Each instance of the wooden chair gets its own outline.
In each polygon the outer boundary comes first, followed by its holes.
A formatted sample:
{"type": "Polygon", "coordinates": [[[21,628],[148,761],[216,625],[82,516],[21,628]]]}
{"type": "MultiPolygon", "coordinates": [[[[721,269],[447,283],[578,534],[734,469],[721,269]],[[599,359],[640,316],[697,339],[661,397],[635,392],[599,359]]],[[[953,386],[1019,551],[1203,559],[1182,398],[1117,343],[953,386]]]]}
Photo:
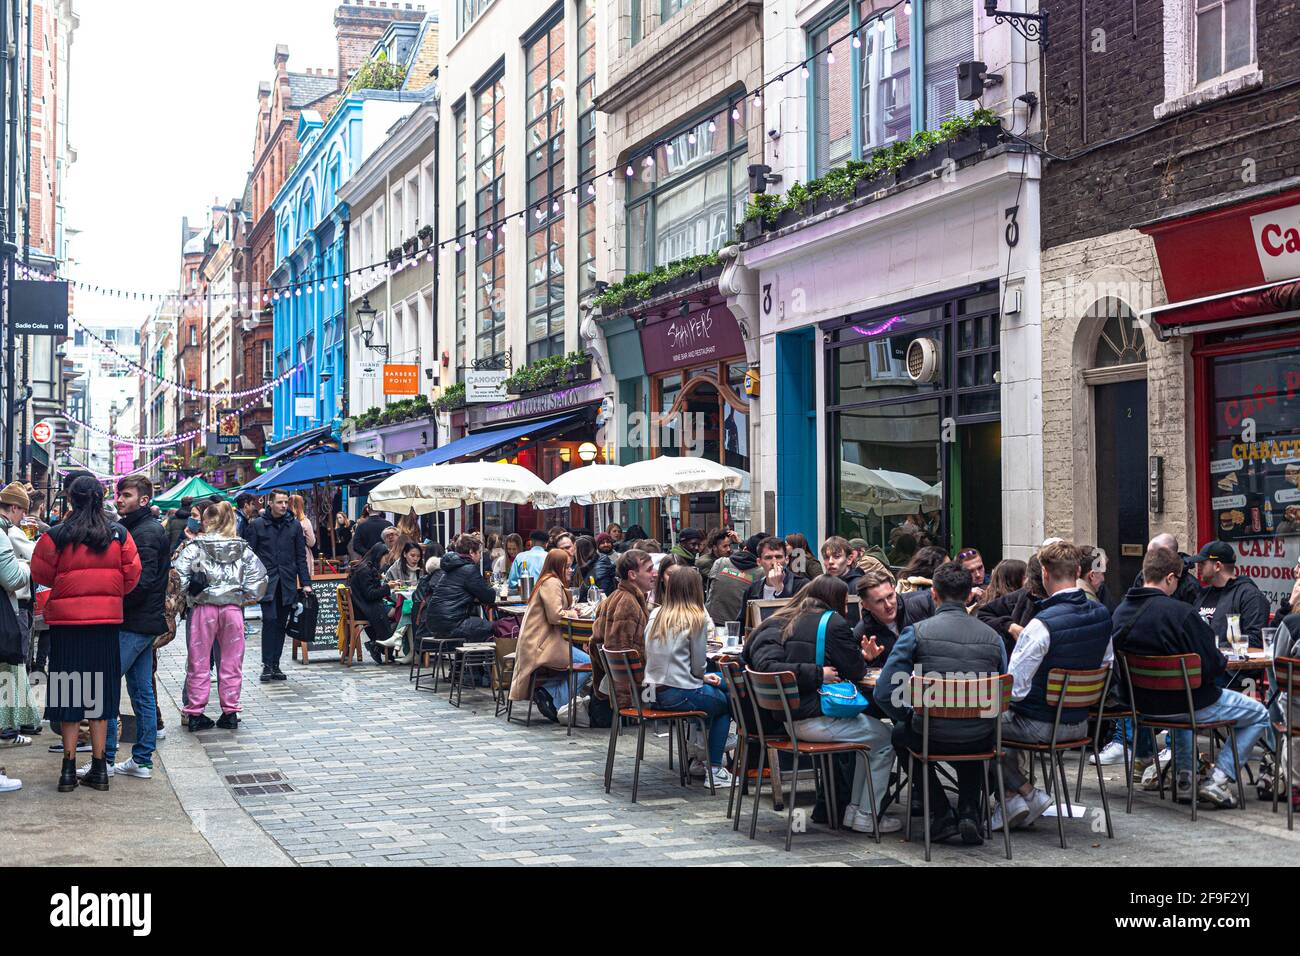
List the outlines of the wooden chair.
{"type": "MultiPolygon", "coordinates": [[[[750,839],[755,837],[763,771],[768,750],[790,753],[792,757],[793,779],[787,797],[787,830],[785,850],[789,851],[792,842],[794,813],[797,800],[800,758],[807,755],[813,758],[814,774],[822,778],[829,823],[832,829],[838,826],[839,810],[836,804],[834,780],[830,758],[837,753],[867,753],[870,749],[867,744],[843,742],[801,742],[797,739],[796,724],[792,715],[800,706],[801,700],[795,675],[787,671],[767,673],[745,668],[745,678],[749,693],[756,707],[779,714],[790,733],[789,738],[768,738],[758,720],[757,727],[760,743],[760,756],[750,824],[750,839]]],[[[869,773],[867,783],[875,840],[880,844],[879,807],[869,773]]],[[[773,779],[779,774],[779,767],[773,767],[773,779]]]]}
{"type": "MultiPolygon", "coordinates": [[[[1094,736],[1061,741],[1058,737],[1065,709],[1087,711],[1098,706],[1104,700],[1110,684],[1111,668],[1105,667],[1083,670],[1051,669],[1047,676],[1046,703],[1055,708],[1050,742],[1041,743],[1003,739],[1003,745],[1008,749],[1038,754],[1044,765],[1044,777],[1051,780],[1051,790],[1055,801],[1058,832],[1061,848],[1067,848],[1060,798],[1064,792],[1067,811],[1073,816],[1064,762],[1064,753],[1074,750],[1081,750],[1080,769],[1086,763],[1089,749],[1096,751],[1099,743],[1100,723],[1094,736]]],[[[1099,762],[1096,767],[1108,837],[1113,839],[1113,830],[1102,768],[1099,762]]]]}
{"type": "MultiPolygon", "coordinates": [[[[930,788],[925,771],[929,764],[980,761],[986,821],[991,833],[992,804],[988,790],[988,766],[991,761],[996,771],[998,803],[1002,810],[1004,843],[1007,860],[1012,860],[1010,829],[1005,802],[1005,786],[1000,759],[1003,755],[1002,716],[1009,707],[1013,678],[1008,674],[966,680],[924,676],[912,676],[909,687],[913,708],[922,718],[922,748],[920,754],[909,748],[908,757],[909,806],[915,797],[916,761],[922,763],[925,861],[931,860],[930,788]],[[931,726],[934,721],[989,719],[994,722],[994,746],[992,750],[970,754],[935,754],[930,751],[931,726]]],[[[911,817],[909,813],[904,838],[911,840],[911,817]]]]}
{"type": "MultiPolygon", "coordinates": [[[[1196,791],[1197,737],[1200,732],[1208,732],[1211,746],[1211,761],[1216,741],[1215,730],[1225,730],[1233,753],[1240,809],[1245,809],[1245,795],[1234,720],[1200,721],[1196,719],[1192,692],[1202,686],[1202,664],[1199,654],[1185,654],[1161,656],[1143,656],[1117,652],[1117,658],[1121,661],[1131,701],[1137,701],[1133,694],[1134,688],[1150,691],[1171,692],[1184,691],[1187,710],[1182,714],[1152,715],[1138,711],[1134,727],[1191,731],[1191,751],[1190,760],[1192,768],[1191,819],[1196,822],[1198,795],[1196,791]]],[[[1157,752],[1155,757],[1160,799],[1164,800],[1164,777],[1157,752]]],[[[1177,802],[1177,780],[1176,753],[1170,753],[1174,770],[1174,779],[1171,788],[1172,799],[1177,802]]],[[[1175,745],[1172,733],[1170,743],[1171,752],[1175,745]]]]}
{"type": "MultiPolygon", "coordinates": [[[[644,668],[640,653],[634,650],[609,650],[602,646],[599,651],[604,654],[606,669],[614,686],[614,702],[620,689],[630,695],[632,706],[616,709],[611,725],[604,779],[606,793],[611,792],[614,761],[622,717],[635,722],[638,732],[632,791],[632,803],[636,802],[639,786],[639,773],[644,754],[646,723],[653,721],[668,721],[677,739],[680,758],[679,774],[682,786],[686,786],[688,779],[687,745],[685,731],[686,721],[694,719],[704,723],[708,718],[703,711],[673,711],[648,708],[643,703],[644,668]]],[[[710,793],[715,793],[711,765],[707,770],[710,793]]],[[[670,768],[671,762],[672,739],[670,735],[670,768]]]]}
{"type": "Polygon", "coordinates": [[[1274,673],[1278,686],[1285,695],[1288,713],[1284,713],[1282,721],[1273,721],[1273,729],[1278,736],[1284,738],[1286,758],[1275,774],[1273,790],[1273,812],[1277,813],[1279,790],[1284,790],[1287,809],[1287,830],[1293,830],[1294,818],[1294,804],[1291,791],[1296,782],[1292,778],[1290,767],[1295,758],[1293,750],[1300,728],[1293,716],[1300,705],[1295,695],[1300,686],[1296,681],[1297,671],[1300,667],[1300,659],[1281,657],[1274,660],[1274,673]],[[1277,786],[1279,775],[1282,781],[1282,787],[1277,786]]]}
{"type": "Polygon", "coordinates": [[[347,666],[351,666],[354,653],[357,661],[362,661],[362,643],[360,639],[360,632],[369,625],[367,621],[357,619],[351,598],[350,589],[347,585],[339,584],[337,590],[340,618],[344,633],[343,641],[340,647],[340,661],[347,666]]]}
{"type": "MultiPolygon", "coordinates": [[[[730,786],[727,816],[733,819],[733,831],[738,831],[744,794],[743,784],[749,771],[749,757],[750,747],[762,747],[762,739],[756,730],[750,730],[750,724],[755,715],[750,708],[750,698],[744,676],[744,669],[736,658],[721,658],[719,664],[723,684],[727,691],[732,713],[732,719],[737,729],[738,749],[741,755],[730,786]]],[[[773,782],[773,808],[783,807],[784,798],[780,793],[780,767],[774,752],[770,758],[771,766],[775,768],[773,782]]],[[[789,738],[773,736],[774,741],[783,741],[789,738]]]]}

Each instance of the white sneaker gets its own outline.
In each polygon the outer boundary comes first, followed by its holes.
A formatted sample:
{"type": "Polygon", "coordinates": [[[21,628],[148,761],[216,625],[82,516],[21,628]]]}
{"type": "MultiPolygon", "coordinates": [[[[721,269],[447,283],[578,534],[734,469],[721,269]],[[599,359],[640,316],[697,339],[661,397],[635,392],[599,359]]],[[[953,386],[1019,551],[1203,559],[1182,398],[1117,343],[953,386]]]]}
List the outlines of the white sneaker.
{"type": "MultiPolygon", "coordinates": [[[[1140,780],[1141,788],[1145,791],[1157,791],[1160,787],[1160,779],[1157,770],[1157,766],[1155,762],[1151,762],[1143,771],[1140,780]]],[[[1162,763],[1161,766],[1167,769],[1169,765],[1162,763]]]]}
{"type": "MultiPolygon", "coordinates": [[[[87,776],[91,769],[91,763],[77,769],[76,774],[78,779],[83,779],[87,776]]],[[[114,777],[116,770],[116,765],[112,764],[106,764],[107,777],[114,777]]]]}
{"type": "Polygon", "coordinates": [[[1125,762],[1125,747],[1120,741],[1111,741],[1098,753],[1092,754],[1092,762],[1104,766],[1117,765],[1125,762]]]}
{"type": "Polygon", "coordinates": [[[113,765],[109,768],[110,776],[117,774],[149,780],[152,776],[152,767],[147,765],[137,765],[132,757],[127,760],[113,765]]]}
{"type": "Polygon", "coordinates": [[[842,824],[843,828],[852,828],[855,819],[860,811],[857,805],[850,804],[846,807],[843,815],[842,824]]]}
{"type": "Polygon", "coordinates": [[[0,793],[17,791],[22,788],[22,780],[7,777],[3,772],[0,772],[0,793]]]}
{"type": "MultiPolygon", "coordinates": [[[[1006,799],[1007,814],[1010,820],[1011,829],[1016,829],[1023,826],[1030,813],[1030,808],[1024,797],[1017,793],[1006,799]]],[[[1002,808],[1001,803],[995,803],[992,821],[992,831],[999,831],[1003,828],[1002,808]]]]}
{"type": "Polygon", "coordinates": [[[1198,800],[1210,803],[1220,809],[1232,809],[1238,804],[1234,793],[1235,783],[1216,767],[1211,775],[1203,778],[1198,782],[1197,792],[1198,800]]]}
{"type": "Polygon", "coordinates": [[[160,741],[166,739],[166,732],[165,728],[159,728],[156,732],[156,740],[160,741]]]}
{"type": "Polygon", "coordinates": [[[15,734],[15,737],[0,739],[0,748],[13,748],[17,747],[28,746],[32,744],[32,738],[21,734],[15,734]]]}
{"type": "Polygon", "coordinates": [[[713,781],[715,788],[728,787],[732,784],[733,775],[724,767],[718,766],[711,767],[713,781]]]}
{"type": "Polygon", "coordinates": [[[1054,801],[1045,791],[1035,788],[1030,796],[1025,799],[1028,812],[1021,825],[1028,826],[1038,819],[1048,808],[1054,806],[1054,801]]]}
{"type": "MultiPolygon", "coordinates": [[[[858,811],[851,826],[852,830],[859,833],[874,834],[873,820],[870,812],[858,811]]],[[[902,822],[897,816],[881,815],[879,819],[880,831],[882,835],[899,831],[904,827],[902,822]]]]}

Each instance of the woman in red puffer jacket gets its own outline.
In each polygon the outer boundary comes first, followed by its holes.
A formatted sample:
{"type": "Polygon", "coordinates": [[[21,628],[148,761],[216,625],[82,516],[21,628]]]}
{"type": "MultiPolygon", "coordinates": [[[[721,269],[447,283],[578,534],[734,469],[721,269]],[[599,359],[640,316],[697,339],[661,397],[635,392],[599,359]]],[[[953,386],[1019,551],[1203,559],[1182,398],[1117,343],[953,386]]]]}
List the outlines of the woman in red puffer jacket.
{"type": "Polygon", "coordinates": [[[65,490],[71,514],[38,541],[31,563],[33,582],[53,589],[43,610],[50,637],[49,684],[45,717],[60,724],[65,756],[57,789],[67,793],[79,784],[103,791],[109,788],[105,752],[107,719],[118,714],[121,680],[119,629],[123,619],[123,598],[135,588],[141,576],[141,562],[134,542],[125,528],[109,519],[103,511],[104,492],[98,481],[85,474],[75,478],[65,490]],[[79,722],[89,718],[92,746],[92,763],[84,778],[77,780],[75,760],[79,722]]]}

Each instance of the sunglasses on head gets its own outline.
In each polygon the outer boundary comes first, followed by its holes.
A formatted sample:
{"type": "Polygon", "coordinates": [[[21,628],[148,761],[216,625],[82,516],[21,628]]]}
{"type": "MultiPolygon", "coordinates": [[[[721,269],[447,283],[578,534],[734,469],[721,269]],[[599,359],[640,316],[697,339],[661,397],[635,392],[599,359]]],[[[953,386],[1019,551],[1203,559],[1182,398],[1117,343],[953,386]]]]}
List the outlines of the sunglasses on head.
{"type": "Polygon", "coordinates": [[[956,560],[963,561],[979,556],[979,552],[975,549],[966,549],[959,552],[956,557],[956,560]]]}

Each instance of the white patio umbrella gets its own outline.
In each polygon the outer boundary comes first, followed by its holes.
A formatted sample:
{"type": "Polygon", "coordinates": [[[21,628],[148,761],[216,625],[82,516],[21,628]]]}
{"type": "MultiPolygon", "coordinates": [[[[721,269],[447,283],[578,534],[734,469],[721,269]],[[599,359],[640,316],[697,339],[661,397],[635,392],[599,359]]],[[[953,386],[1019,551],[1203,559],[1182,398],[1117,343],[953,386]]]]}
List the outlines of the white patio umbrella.
{"type": "Polygon", "coordinates": [[[741,488],[743,481],[741,473],[735,469],[707,459],[683,456],[662,456],[657,458],[633,463],[623,467],[617,483],[618,500],[632,500],[734,490],[741,488]]]}
{"type": "Polygon", "coordinates": [[[537,495],[547,495],[546,484],[532,472],[520,466],[493,462],[465,462],[421,467],[397,472],[370,491],[369,501],[376,509],[403,514],[413,510],[418,514],[454,509],[463,505],[496,502],[527,505],[537,495]]]}
{"type": "Polygon", "coordinates": [[[590,464],[572,469],[562,474],[547,485],[545,493],[534,496],[534,504],[540,508],[555,508],[571,504],[590,505],[609,503],[618,500],[615,490],[620,484],[623,466],[613,465],[590,464]]]}

